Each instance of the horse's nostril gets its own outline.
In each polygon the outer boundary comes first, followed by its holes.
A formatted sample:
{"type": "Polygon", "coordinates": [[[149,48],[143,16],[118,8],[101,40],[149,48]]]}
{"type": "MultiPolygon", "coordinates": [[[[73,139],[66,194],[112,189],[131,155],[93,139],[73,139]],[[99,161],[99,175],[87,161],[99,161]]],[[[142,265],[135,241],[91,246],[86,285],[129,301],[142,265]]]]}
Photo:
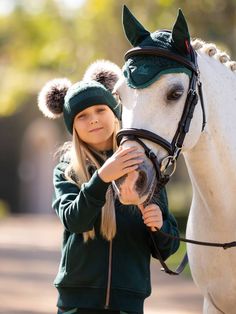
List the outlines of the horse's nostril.
{"type": "Polygon", "coordinates": [[[145,172],[144,171],[140,171],[139,174],[139,176],[137,180],[136,185],[137,189],[142,189],[144,185],[145,186],[147,182],[147,176],[145,172]]]}

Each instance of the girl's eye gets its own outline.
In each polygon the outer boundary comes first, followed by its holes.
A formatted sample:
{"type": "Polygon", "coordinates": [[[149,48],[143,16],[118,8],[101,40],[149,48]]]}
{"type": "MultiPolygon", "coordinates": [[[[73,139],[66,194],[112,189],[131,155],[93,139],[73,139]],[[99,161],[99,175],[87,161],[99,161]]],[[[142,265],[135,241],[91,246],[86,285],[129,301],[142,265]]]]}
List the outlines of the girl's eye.
{"type": "Polygon", "coordinates": [[[99,108],[98,110],[97,108],[97,112],[103,112],[107,109],[103,108],[99,108]]]}
{"type": "Polygon", "coordinates": [[[85,118],[87,116],[84,114],[80,115],[76,118],[80,120],[81,120],[85,118]]]}
{"type": "Polygon", "coordinates": [[[172,89],[174,90],[170,90],[167,94],[167,100],[178,100],[183,94],[184,90],[182,89],[172,89]]]}

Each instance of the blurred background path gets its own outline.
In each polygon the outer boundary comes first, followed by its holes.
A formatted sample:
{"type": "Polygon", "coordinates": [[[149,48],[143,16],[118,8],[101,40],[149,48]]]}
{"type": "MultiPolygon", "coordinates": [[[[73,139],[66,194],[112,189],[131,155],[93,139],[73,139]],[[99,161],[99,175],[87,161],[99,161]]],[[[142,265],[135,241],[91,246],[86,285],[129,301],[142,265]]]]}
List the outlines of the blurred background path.
{"type": "MultiPolygon", "coordinates": [[[[0,314],[51,314],[56,313],[56,309],[55,305],[57,296],[56,290],[52,284],[57,269],[60,256],[60,245],[62,228],[56,216],[51,215],[20,215],[8,217],[0,220],[0,314]]],[[[152,267],[152,276],[153,288],[152,295],[146,302],[145,308],[146,310],[145,314],[194,314],[201,313],[202,303],[202,298],[199,292],[193,283],[191,279],[186,279],[182,276],[178,277],[172,277],[161,273],[159,263],[153,260],[152,267]]]]}

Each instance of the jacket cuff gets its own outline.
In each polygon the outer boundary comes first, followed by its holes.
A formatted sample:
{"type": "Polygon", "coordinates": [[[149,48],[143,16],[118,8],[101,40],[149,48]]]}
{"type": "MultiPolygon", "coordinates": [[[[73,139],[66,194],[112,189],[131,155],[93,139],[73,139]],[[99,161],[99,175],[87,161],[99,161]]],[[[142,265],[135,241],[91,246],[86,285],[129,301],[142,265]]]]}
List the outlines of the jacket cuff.
{"type": "Polygon", "coordinates": [[[168,220],[164,220],[163,223],[162,228],[161,226],[160,231],[165,232],[163,233],[168,233],[170,228],[170,224],[168,220]]]}
{"type": "MultiPolygon", "coordinates": [[[[161,233],[157,231],[153,231],[154,235],[160,244],[161,245],[166,245],[164,244],[170,241],[170,240],[171,239],[161,233]]],[[[160,227],[160,231],[168,234],[171,234],[170,229],[171,228],[170,224],[168,220],[164,221],[163,220],[163,224],[161,228],[160,227]]]]}

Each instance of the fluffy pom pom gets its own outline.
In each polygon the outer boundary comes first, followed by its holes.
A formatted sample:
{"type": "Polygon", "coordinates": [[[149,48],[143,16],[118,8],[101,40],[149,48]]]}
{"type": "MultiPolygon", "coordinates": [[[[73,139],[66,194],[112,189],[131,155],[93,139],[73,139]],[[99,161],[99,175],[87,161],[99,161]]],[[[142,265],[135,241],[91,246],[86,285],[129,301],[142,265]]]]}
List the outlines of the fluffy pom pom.
{"type": "Polygon", "coordinates": [[[97,61],[91,64],[86,71],[84,75],[83,80],[86,81],[94,80],[102,84],[103,84],[111,93],[117,81],[121,78],[122,74],[122,72],[120,68],[115,64],[107,60],[97,60],[97,61]]]}
{"type": "Polygon", "coordinates": [[[65,78],[60,78],[62,79],[55,79],[48,82],[42,89],[39,94],[38,99],[38,106],[39,108],[46,117],[53,119],[55,119],[61,116],[63,111],[64,98],[68,90],[72,84],[69,80],[65,78]]]}

